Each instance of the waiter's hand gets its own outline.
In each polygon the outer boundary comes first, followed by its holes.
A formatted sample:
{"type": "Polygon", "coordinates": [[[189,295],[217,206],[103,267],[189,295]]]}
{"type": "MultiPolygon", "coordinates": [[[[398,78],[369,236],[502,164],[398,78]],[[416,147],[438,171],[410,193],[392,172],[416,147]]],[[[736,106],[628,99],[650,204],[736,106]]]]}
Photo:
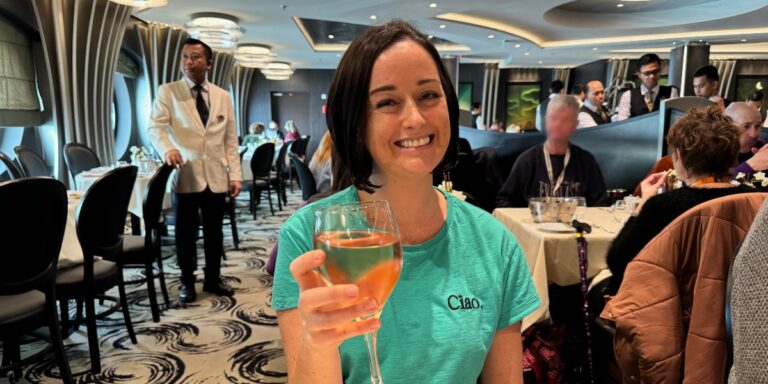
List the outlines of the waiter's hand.
{"type": "Polygon", "coordinates": [[[230,189],[230,196],[234,198],[235,197],[237,197],[240,192],[241,188],[241,182],[239,181],[231,181],[229,191],[230,189]]]}
{"type": "Polygon", "coordinates": [[[168,165],[171,166],[179,166],[183,165],[183,159],[179,151],[175,149],[168,151],[165,156],[165,160],[168,165]]]}

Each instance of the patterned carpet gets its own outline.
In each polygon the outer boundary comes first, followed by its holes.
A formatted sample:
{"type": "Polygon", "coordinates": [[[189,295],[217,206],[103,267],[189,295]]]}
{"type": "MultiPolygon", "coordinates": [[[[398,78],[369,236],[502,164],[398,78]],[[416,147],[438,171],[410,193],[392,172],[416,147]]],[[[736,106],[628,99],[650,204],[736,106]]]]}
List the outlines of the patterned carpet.
{"type": "MultiPolygon", "coordinates": [[[[202,291],[202,268],[204,264],[202,242],[198,242],[200,259],[198,265],[197,301],[184,307],[178,301],[178,271],[173,244],[163,245],[164,264],[171,302],[169,309],[165,307],[158,289],[158,295],[163,315],[159,324],[151,321],[146,285],[127,286],[128,299],[138,343],[134,345],[130,342],[120,312],[98,322],[102,369],[99,375],[91,375],[85,326],[65,340],[65,348],[76,383],[133,383],[140,384],[183,383],[195,384],[238,383],[282,383],[286,381],[285,367],[281,342],[275,314],[270,307],[272,279],[263,269],[281,225],[300,203],[300,191],[288,194],[288,208],[271,217],[265,200],[261,202],[255,222],[246,207],[238,207],[237,222],[241,248],[235,251],[229,226],[224,228],[226,259],[222,264],[222,276],[237,291],[233,298],[213,296],[202,291]]],[[[58,368],[52,354],[45,359],[24,369],[22,379],[0,378],[0,383],[59,383],[58,368]]],[[[40,348],[43,344],[32,344],[22,349],[22,355],[40,348]]],[[[240,196],[239,205],[247,201],[245,196],[240,196]]],[[[117,296],[117,289],[108,293],[117,296]]]]}

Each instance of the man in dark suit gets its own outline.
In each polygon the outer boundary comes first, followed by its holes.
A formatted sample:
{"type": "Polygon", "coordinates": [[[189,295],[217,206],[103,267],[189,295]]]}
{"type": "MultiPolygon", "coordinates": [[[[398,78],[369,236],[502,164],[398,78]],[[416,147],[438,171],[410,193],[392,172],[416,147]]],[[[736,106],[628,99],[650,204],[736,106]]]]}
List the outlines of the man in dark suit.
{"type": "Polygon", "coordinates": [[[622,95],[617,109],[619,121],[632,117],[639,116],[653,111],[658,110],[661,100],[678,97],[678,90],[672,87],[659,85],[659,79],[661,72],[661,60],[656,54],[645,54],[640,59],[640,69],[636,74],[640,79],[642,83],[640,87],[624,92],[622,95]]]}
{"type": "Polygon", "coordinates": [[[580,110],[578,117],[579,123],[577,128],[587,128],[596,126],[602,124],[610,123],[610,115],[608,111],[603,105],[605,97],[605,90],[603,84],[599,81],[590,81],[587,85],[587,96],[580,110]]]}
{"type": "Polygon", "coordinates": [[[181,271],[180,301],[186,303],[196,300],[195,277],[197,254],[198,211],[201,213],[204,237],[205,269],[204,291],[218,295],[231,296],[234,292],[220,277],[220,266],[223,249],[222,225],[227,192],[233,197],[239,194],[241,175],[235,119],[231,98],[228,92],[207,81],[207,73],[212,65],[212,49],[197,39],[189,39],[183,45],[182,54],[183,80],[160,85],[153,107],[148,133],[153,146],[165,158],[166,164],[178,166],[177,179],[175,184],[176,242],[178,263],[181,271]]]}

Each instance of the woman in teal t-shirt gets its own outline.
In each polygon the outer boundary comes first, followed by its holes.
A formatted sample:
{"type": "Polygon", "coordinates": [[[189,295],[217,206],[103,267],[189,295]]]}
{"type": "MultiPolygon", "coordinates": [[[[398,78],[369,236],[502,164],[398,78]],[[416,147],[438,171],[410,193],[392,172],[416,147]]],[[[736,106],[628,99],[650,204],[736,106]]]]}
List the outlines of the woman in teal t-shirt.
{"type": "Polygon", "coordinates": [[[407,23],[396,21],[369,28],[349,46],[337,69],[329,92],[326,120],[334,142],[336,157],[355,185],[300,210],[286,221],[281,233],[275,277],[272,307],[277,310],[290,381],[301,383],[370,383],[366,350],[361,335],[378,329],[378,349],[383,379],[388,383],[475,383],[478,377],[489,383],[522,383],[522,346],[520,338],[520,321],[540,305],[523,255],[514,237],[490,215],[432,187],[432,174],[455,161],[458,150],[458,105],[456,94],[439,55],[429,39],[407,23]],[[313,250],[313,215],[316,210],[337,203],[387,199],[395,214],[403,245],[403,269],[395,288],[379,319],[351,322],[378,307],[380,303],[359,299],[356,285],[325,287],[314,270],[324,262],[324,253],[313,250]]]}

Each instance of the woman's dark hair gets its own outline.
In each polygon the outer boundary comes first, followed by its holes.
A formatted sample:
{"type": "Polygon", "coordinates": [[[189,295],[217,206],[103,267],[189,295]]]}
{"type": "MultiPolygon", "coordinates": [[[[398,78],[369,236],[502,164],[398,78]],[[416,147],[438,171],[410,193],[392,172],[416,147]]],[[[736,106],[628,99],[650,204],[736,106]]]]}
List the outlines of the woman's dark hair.
{"type": "Polygon", "coordinates": [[[725,116],[716,104],[705,108],[692,108],[671,127],[667,135],[667,143],[671,151],[678,150],[683,154],[683,166],[691,174],[698,176],[712,176],[720,178],[730,176],[730,168],[736,164],[740,147],[739,140],[740,132],[729,117],[725,116]]]}
{"type": "Polygon", "coordinates": [[[447,150],[441,162],[433,172],[439,172],[454,166],[458,155],[459,119],[459,109],[456,93],[447,71],[443,65],[439,53],[426,36],[404,21],[395,20],[369,28],[353,41],[342,58],[337,69],[329,90],[326,119],[327,125],[332,135],[340,167],[346,170],[347,175],[357,189],[372,193],[377,186],[371,183],[373,160],[365,144],[365,138],[368,121],[368,96],[372,70],[375,62],[381,53],[393,44],[405,40],[411,40],[426,50],[434,61],[438,71],[449,113],[451,136],[447,150]]]}

